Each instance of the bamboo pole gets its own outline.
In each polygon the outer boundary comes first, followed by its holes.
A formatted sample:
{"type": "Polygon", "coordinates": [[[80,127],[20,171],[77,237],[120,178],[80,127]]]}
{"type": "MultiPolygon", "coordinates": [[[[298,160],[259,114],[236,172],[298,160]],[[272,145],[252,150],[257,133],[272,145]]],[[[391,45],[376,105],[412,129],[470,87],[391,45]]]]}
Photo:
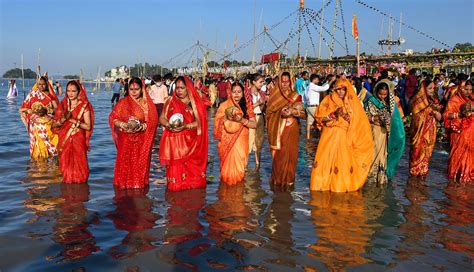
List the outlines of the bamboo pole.
{"type": "Polygon", "coordinates": [[[21,63],[22,79],[22,87],[24,98],[25,100],[26,96],[25,90],[24,73],[24,65],[23,54],[21,54],[21,63]]]}

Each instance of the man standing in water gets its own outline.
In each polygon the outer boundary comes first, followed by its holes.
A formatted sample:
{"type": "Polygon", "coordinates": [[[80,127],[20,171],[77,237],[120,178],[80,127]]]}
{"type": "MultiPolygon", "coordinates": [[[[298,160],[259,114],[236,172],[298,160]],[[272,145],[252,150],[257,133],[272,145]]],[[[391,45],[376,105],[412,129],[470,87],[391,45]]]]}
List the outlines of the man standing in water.
{"type": "Polygon", "coordinates": [[[122,86],[122,85],[119,78],[117,78],[114,83],[113,83],[111,87],[113,91],[113,95],[111,101],[112,105],[114,104],[114,100],[116,104],[119,101],[120,97],[120,93],[122,86]]]}

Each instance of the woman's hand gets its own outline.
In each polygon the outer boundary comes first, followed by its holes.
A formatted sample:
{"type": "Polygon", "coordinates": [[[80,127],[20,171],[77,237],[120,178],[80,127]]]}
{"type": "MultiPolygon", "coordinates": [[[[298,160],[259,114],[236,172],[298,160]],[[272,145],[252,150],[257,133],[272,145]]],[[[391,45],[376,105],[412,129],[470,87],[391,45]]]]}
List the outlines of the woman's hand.
{"type": "Polygon", "coordinates": [[[183,131],[186,127],[186,124],[182,123],[184,124],[181,124],[181,126],[176,127],[172,127],[169,123],[167,126],[164,126],[170,131],[176,133],[183,131]]]}
{"type": "Polygon", "coordinates": [[[63,120],[68,120],[72,117],[72,113],[70,111],[66,111],[64,114],[63,118],[65,119],[63,120]]]}
{"type": "Polygon", "coordinates": [[[342,117],[345,121],[350,122],[350,115],[348,113],[344,113],[341,115],[342,117]]]}
{"type": "Polygon", "coordinates": [[[281,112],[281,116],[284,118],[287,118],[291,116],[292,114],[292,112],[290,108],[286,107],[284,108],[283,108],[281,112]]]}
{"type": "Polygon", "coordinates": [[[242,115],[238,114],[237,114],[233,116],[233,120],[231,121],[240,122],[241,122],[242,118],[243,119],[242,115]]]}
{"type": "Polygon", "coordinates": [[[339,108],[338,107],[334,113],[334,115],[337,119],[338,117],[343,115],[343,109],[344,108],[340,107],[339,108]]]}

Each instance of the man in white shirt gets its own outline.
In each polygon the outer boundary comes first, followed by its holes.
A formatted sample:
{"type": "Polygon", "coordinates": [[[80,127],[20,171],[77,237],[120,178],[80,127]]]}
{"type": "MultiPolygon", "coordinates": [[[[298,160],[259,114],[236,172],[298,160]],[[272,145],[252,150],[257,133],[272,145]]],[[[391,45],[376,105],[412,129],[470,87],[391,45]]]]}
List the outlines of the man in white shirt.
{"type": "Polygon", "coordinates": [[[159,75],[154,75],[153,78],[154,84],[151,86],[149,94],[152,100],[155,105],[157,110],[158,116],[160,116],[163,109],[164,103],[166,99],[168,96],[168,90],[162,79],[162,76],[158,74],[159,75]]]}
{"type": "Polygon", "coordinates": [[[312,74],[310,77],[310,83],[305,91],[305,101],[307,105],[306,109],[307,115],[307,121],[306,136],[308,140],[310,137],[311,126],[312,127],[315,120],[315,113],[320,102],[320,93],[327,91],[329,89],[330,85],[335,79],[337,77],[333,77],[329,82],[327,82],[321,86],[317,85],[320,81],[320,76],[316,74],[312,74]]]}

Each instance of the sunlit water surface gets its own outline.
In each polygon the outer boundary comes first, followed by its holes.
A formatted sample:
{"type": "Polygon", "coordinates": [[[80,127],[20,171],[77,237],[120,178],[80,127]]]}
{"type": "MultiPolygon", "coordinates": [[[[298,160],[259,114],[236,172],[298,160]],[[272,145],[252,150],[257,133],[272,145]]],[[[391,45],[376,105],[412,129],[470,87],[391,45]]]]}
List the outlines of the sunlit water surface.
{"type": "MultiPolygon", "coordinates": [[[[276,190],[271,188],[268,182],[271,172],[271,157],[267,142],[264,147],[260,173],[254,173],[254,155],[251,156],[245,183],[231,187],[220,185],[216,143],[211,135],[209,145],[208,184],[206,189],[171,193],[165,191],[164,168],[158,162],[158,136],[153,151],[149,192],[115,192],[112,183],[116,150],[111,137],[107,121],[111,108],[111,93],[102,86],[98,92],[91,92],[94,86],[87,84],[89,98],[95,109],[96,121],[89,161],[91,171],[88,185],[63,185],[56,161],[41,164],[29,162],[28,136],[17,112],[24,96],[19,81],[20,95],[15,101],[6,101],[7,81],[1,79],[0,98],[1,131],[0,138],[0,245],[0,271],[69,271],[75,269],[91,271],[123,271],[128,269],[144,271],[207,271],[212,270],[299,271],[353,270],[377,271],[390,269],[397,271],[472,271],[474,252],[474,186],[449,186],[446,178],[447,156],[446,147],[440,145],[435,149],[427,181],[408,180],[408,147],[405,152],[394,180],[387,186],[367,185],[361,192],[347,193],[309,192],[309,175],[317,144],[317,138],[307,141],[301,132],[299,144],[299,157],[295,188],[290,190],[276,190]]],[[[212,120],[215,112],[210,109],[208,117],[212,120]]],[[[213,126],[211,121],[208,134],[212,135],[213,126]]]]}

